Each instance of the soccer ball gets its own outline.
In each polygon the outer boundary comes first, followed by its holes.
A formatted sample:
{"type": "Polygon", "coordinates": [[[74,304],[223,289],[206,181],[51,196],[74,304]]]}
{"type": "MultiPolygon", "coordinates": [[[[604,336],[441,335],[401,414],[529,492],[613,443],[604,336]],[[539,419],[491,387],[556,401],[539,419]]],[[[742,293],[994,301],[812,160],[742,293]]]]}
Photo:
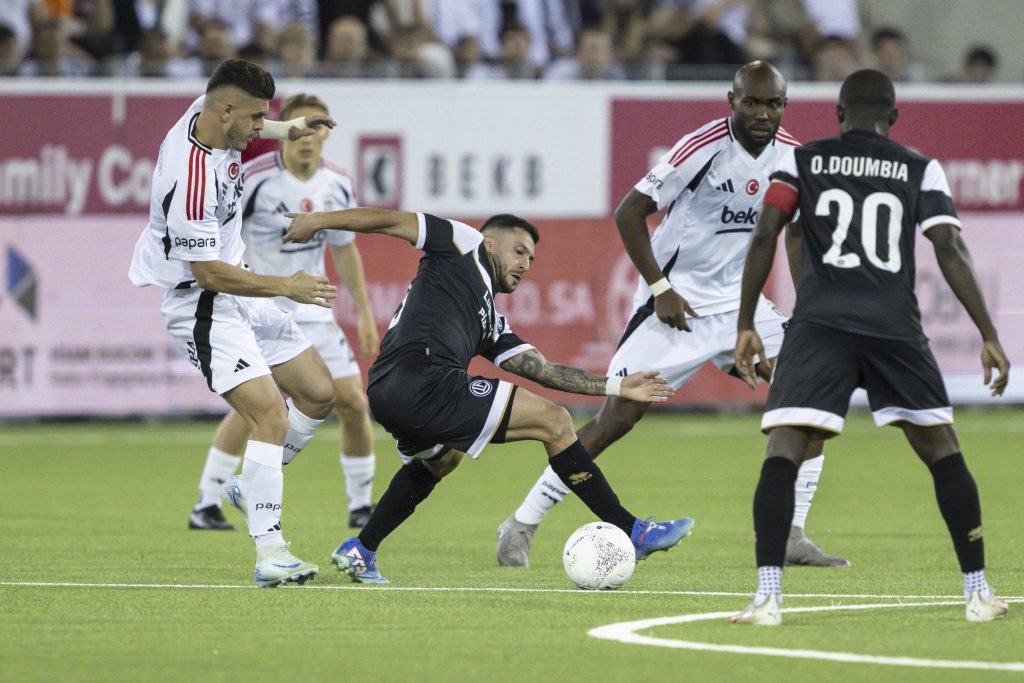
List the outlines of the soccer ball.
{"type": "Polygon", "coordinates": [[[615,590],[622,586],[632,575],[636,562],[635,550],[629,537],[621,529],[604,522],[593,522],[580,527],[567,540],[563,553],[563,565],[569,579],[578,587],[585,590],[615,590]]]}

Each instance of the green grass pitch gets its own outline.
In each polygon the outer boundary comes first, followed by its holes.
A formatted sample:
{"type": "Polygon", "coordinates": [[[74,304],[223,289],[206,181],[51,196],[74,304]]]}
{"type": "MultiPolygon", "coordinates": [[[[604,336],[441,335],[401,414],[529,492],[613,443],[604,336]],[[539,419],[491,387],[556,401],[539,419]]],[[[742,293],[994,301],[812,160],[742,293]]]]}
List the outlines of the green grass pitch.
{"type": "MultiPolygon", "coordinates": [[[[347,536],[335,425],[325,426],[286,474],[284,529],[298,557],[320,563],[321,574],[307,586],[260,590],[252,587],[253,545],[244,532],[194,532],[185,525],[214,424],[5,426],[0,429],[0,479],[3,489],[0,595],[0,681],[705,681],[717,679],[772,681],[1024,681],[1024,496],[1024,410],[957,411],[962,447],[981,490],[989,580],[1000,594],[1014,600],[1008,620],[970,625],[963,618],[960,575],[945,528],[935,505],[930,477],[895,429],[875,429],[863,412],[849,417],[846,434],[826,445],[826,466],[806,530],[825,549],[852,559],[850,570],[790,568],[784,574],[785,609],[819,607],[829,609],[786,613],[781,629],[733,626],[721,617],[642,627],[634,633],[672,648],[605,640],[587,634],[592,629],[622,622],[736,611],[755,586],[751,502],[765,444],[754,415],[652,415],[598,461],[628,509],[641,516],[694,516],[695,532],[676,549],[639,564],[631,581],[618,593],[588,593],[572,589],[562,571],[560,551],[571,530],[593,518],[575,498],[556,509],[537,532],[529,569],[499,568],[494,558],[495,529],[520,501],[545,462],[539,444],[491,446],[478,461],[466,461],[381,548],[378,562],[391,587],[355,586],[329,564],[330,551],[347,536]],[[860,655],[847,662],[792,656],[797,650],[860,655]],[[936,668],[938,661],[1004,664],[1001,668],[936,668]],[[902,658],[909,667],[864,660],[868,657],[902,658]]],[[[381,432],[378,441],[378,496],[398,466],[392,442],[381,432]]]]}

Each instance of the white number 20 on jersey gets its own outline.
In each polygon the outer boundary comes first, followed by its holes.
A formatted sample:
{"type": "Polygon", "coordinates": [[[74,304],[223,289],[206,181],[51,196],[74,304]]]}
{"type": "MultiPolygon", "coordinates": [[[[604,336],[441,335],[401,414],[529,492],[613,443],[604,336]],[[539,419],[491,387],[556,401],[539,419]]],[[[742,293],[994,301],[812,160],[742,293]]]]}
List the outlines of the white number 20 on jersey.
{"type": "MultiPolygon", "coordinates": [[[[875,192],[866,197],[861,208],[861,242],[868,260],[877,268],[895,273],[901,269],[900,241],[904,208],[899,198],[889,192],[875,192]],[[878,213],[881,206],[888,207],[889,220],[887,228],[888,234],[888,255],[883,261],[877,254],[878,232],[878,213]]],[[[847,237],[854,213],[854,201],[849,193],[841,189],[828,189],[820,195],[815,210],[817,216],[831,216],[833,203],[837,206],[836,228],[832,235],[832,245],[822,257],[823,263],[840,268],[854,268],[861,265],[860,256],[853,252],[843,253],[842,248],[847,237]]]]}

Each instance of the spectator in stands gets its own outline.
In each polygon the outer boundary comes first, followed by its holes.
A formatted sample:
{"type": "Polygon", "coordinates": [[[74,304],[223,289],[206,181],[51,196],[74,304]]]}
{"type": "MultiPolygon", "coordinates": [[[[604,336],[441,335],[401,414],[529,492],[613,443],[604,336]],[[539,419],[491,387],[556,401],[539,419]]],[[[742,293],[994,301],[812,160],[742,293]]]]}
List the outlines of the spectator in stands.
{"type": "Polygon", "coordinates": [[[21,59],[18,53],[18,48],[17,37],[12,29],[7,24],[0,24],[0,76],[12,76],[16,74],[21,63],[21,59]]]}
{"type": "Polygon", "coordinates": [[[277,2],[273,0],[189,0],[192,11],[190,18],[192,26],[198,39],[196,48],[197,52],[205,34],[207,25],[213,23],[226,29],[230,43],[235,48],[255,42],[267,50],[273,50],[275,46],[277,25],[279,19],[277,2]]]}
{"type": "Polygon", "coordinates": [[[234,58],[237,52],[237,48],[233,42],[230,27],[218,21],[210,21],[205,23],[196,51],[198,57],[201,61],[203,75],[210,76],[223,61],[234,58]]]}
{"type": "Polygon", "coordinates": [[[468,71],[464,77],[468,80],[530,80],[538,78],[538,71],[531,61],[530,37],[525,27],[517,23],[510,23],[503,31],[502,36],[500,58],[495,63],[480,63],[468,71]]]}
{"type": "Polygon", "coordinates": [[[237,57],[245,61],[258,65],[266,70],[270,68],[270,53],[257,43],[253,42],[241,47],[237,52],[237,57]]]}
{"type": "MultiPolygon", "coordinates": [[[[386,37],[376,31],[371,21],[371,15],[374,9],[382,4],[386,4],[391,0],[318,0],[320,19],[320,39],[324,54],[320,57],[327,59],[327,51],[330,40],[330,34],[338,19],[346,17],[355,18],[362,25],[364,35],[363,42],[367,43],[367,55],[387,54],[388,48],[386,37]]],[[[463,5],[468,0],[457,0],[450,4],[463,5]]]]}
{"type": "Polygon", "coordinates": [[[89,55],[72,44],[63,25],[56,19],[42,19],[33,26],[32,43],[29,58],[24,61],[19,68],[18,74],[22,76],[57,77],[78,77],[92,75],[95,70],[95,62],[89,55]]]}
{"type": "Polygon", "coordinates": [[[420,79],[431,78],[453,78],[456,74],[455,58],[447,47],[432,40],[430,35],[414,26],[396,29],[389,37],[390,52],[392,59],[388,74],[396,77],[420,79]]]}
{"type": "Polygon", "coordinates": [[[590,16],[598,7],[592,8],[586,11],[587,19],[598,25],[611,39],[615,59],[621,63],[628,64],[642,61],[648,29],[648,24],[655,6],[654,0],[608,0],[600,7],[598,16],[590,16]]]}
{"type": "Polygon", "coordinates": [[[47,18],[43,0],[0,0],[0,21],[9,28],[15,37],[15,54],[19,61],[27,55],[30,48],[32,36],[32,27],[37,21],[47,18]]]}
{"type": "MultiPolygon", "coordinates": [[[[731,75],[735,66],[747,62],[745,51],[742,46],[746,39],[749,14],[748,0],[660,0],[660,5],[651,18],[649,36],[669,43],[679,52],[682,61],[689,64],[712,65],[727,65],[726,71],[731,75]]],[[[703,69],[698,75],[706,77],[718,76],[703,69]]]]}
{"type": "Polygon", "coordinates": [[[313,76],[316,72],[316,64],[317,48],[315,35],[302,23],[294,22],[285,26],[278,35],[278,51],[281,75],[287,78],[300,78],[313,76]]]}
{"type": "Polygon", "coordinates": [[[545,80],[621,80],[626,77],[622,65],[614,61],[610,36],[598,27],[584,28],[579,37],[577,52],[575,58],[565,58],[554,61],[544,74],[545,80]]]}
{"type": "Polygon", "coordinates": [[[321,66],[321,75],[340,78],[369,78],[381,75],[381,69],[371,63],[367,27],[354,15],[347,15],[336,19],[329,28],[324,53],[324,62],[321,66]]]}
{"type": "Polygon", "coordinates": [[[876,30],[872,35],[871,42],[872,53],[876,68],[882,72],[895,82],[904,82],[919,81],[923,79],[923,71],[920,65],[911,61],[908,42],[906,36],[899,30],[889,27],[883,27],[876,30]]]}
{"type": "MultiPolygon", "coordinates": [[[[862,27],[860,17],[859,0],[801,0],[807,16],[813,24],[817,38],[832,37],[847,41],[852,49],[856,50],[860,40],[862,27]]],[[[859,59],[859,53],[854,55],[859,59]]]]}
{"type": "Polygon", "coordinates": [[[984,45],[976,45],[968,50],[964,58],[963,69],[958,81],[965,83],[980,84],[994,82],[998,67],[998,56],[991,47],[984,45]]]}
{"type": "Polygon", "coordinates": [[[849,41],[839,36],[826,36],[818,41],[812,56],[812,62],[815,81],[843,81],[852,73],[860,67],[856,52],[849,41]]]}
{"type": "Polygon", "coordinates": [[[751,32],[755,37],[755,46],[750,57],[757,57],[768,60],[783,69],[809,65],[819,35],[816,25],[810,18],[801,0],[763,0],[754,6],[751,18],[751,32]]]}
{"type": "Polygon", "coordinates": [[[123,75],[130,77],[200,78],[203,74],[201,61],[195,58],[181,58],[167,34],[162,28],[157,27],[149,30],[142,34],[137,43],[137,50],[126,58],[123,75]]]}

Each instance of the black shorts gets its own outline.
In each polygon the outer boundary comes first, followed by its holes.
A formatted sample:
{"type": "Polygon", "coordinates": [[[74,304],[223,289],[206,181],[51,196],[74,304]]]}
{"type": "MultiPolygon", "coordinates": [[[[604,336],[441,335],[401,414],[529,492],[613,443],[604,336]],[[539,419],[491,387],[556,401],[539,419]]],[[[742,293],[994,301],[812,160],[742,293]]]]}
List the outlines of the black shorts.
{"type": "Polygon", "coordinates": [[[399,452],[402,456],[429,459],[449,449],[463,451],[476,458],[489,443],[503,443],[509,420],[516,387],[511,383],[496,379],[469,375],[462,369],[416,362],[399,364],[370,385],[367,392],[371,411],[375,419],[396,439],[399,452]]]}
{"type": "Polygon", "coordinates": [[[859,387],[865,388],[876,425],[881,426],[901,421],[927,426],[953,423],[952,410],[937,363],[926,341],[904,341],[863,336],[812,323],[790,322],[775,367],[762,424],[763,432],[781,426],[810,426],[837,434],[842,431],[852,392],[859,387]]]}

